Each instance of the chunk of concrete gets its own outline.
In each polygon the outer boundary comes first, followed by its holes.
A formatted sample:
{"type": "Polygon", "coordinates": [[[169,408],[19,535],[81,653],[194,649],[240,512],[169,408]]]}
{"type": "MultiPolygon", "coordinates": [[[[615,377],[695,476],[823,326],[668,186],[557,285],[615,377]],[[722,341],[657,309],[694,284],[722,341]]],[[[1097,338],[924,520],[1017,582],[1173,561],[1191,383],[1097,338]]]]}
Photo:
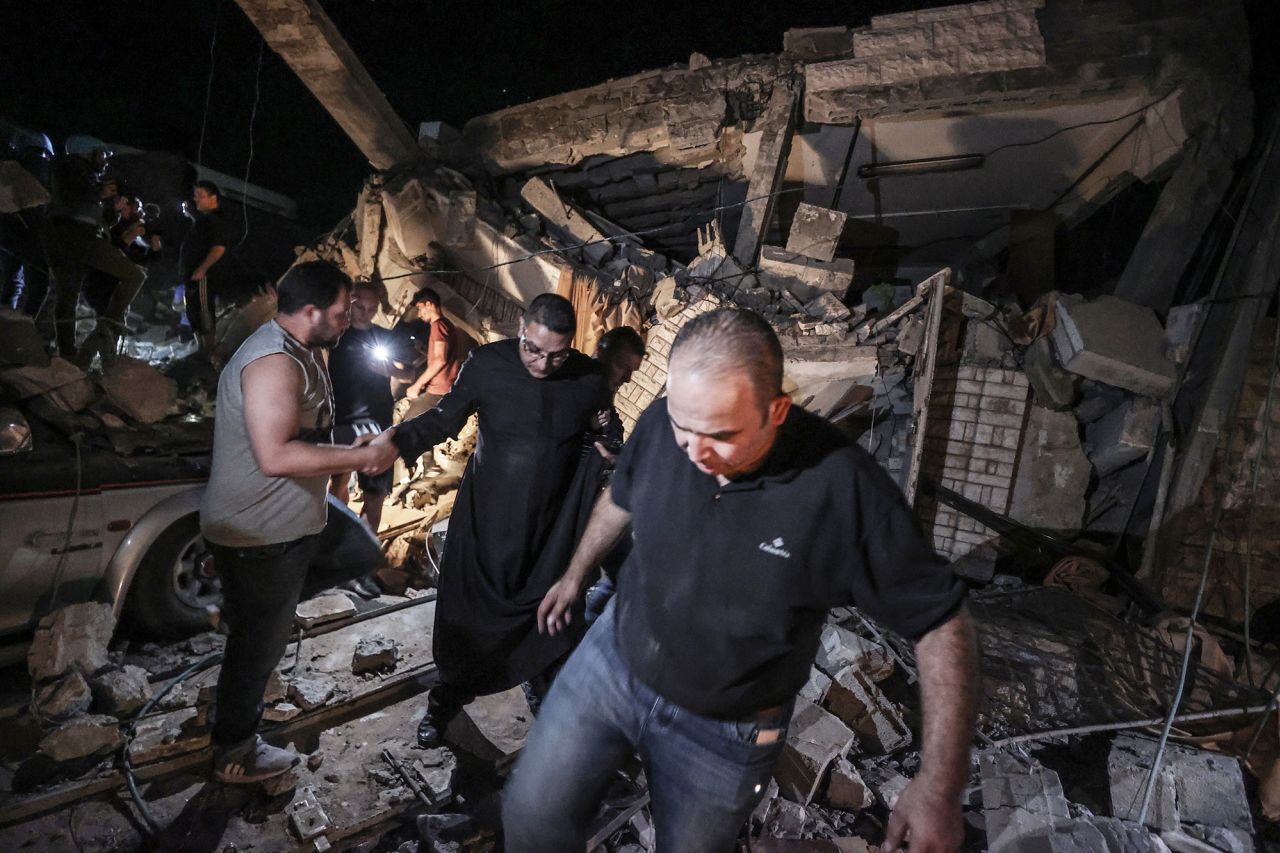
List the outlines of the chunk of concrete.
{"type": "Polygon", "coordinates": [[[1196,333],[1209,306],[1206,301],[1172,307],[1166,317],[1165,333],[1165,356],[1176,365],[1181,365],[1187,358],[1196,333]]]}
{"type": "Polygon", "coordinates": [[[28,667],[33,680],[39,682],[58,677],[74,669],[87,677],[93,675],[111,666],[107,648],[113,633],[116,621],[109,604],[89,602],[66,606],[46,616],[40,621],[28,652],[28,667]]]}
{"type": "Polygon", "coordinates": [[[65,359],[53,357],[46,366],[31,365],[0,370],[0,385],[19,398],[43,397],[58,409],[68,412],[80,412],[95,400],[95,391],[83,371],[65,359]]]}
{"type": "Polygon", "coordinates": [[[1029,526],[1064,531],[1079,530],[1082,525],[1085,508],[1085,493],[1089,485],[1092,469],[1080,443],[1077,420],[1068,412],[1058,412],[1034,405],[1030,407],[1019,454],[1009,513],[1012,518],[1029,526]]]}
{"type": "Polygon", "coordinates": [[[794,215],[786,246],[787,252],[825,262],[833,261],[848,215],[843,212],[801,202],[794,215]]]}
{"type": "Polygon", "coordinates": [[[884,647],[849,630],[838,625],[828,623],[823,626],[820,643],[815,662],[816,666],[826,674],[833,676],[848,666],[858,666],[873,681],[880,681],[892,674],[895,666],[892,657],[884,647]]]}
{"type": "Polygon", "coordinates": [[[521,190],[521,196],[533,209],[539,213],[560,236],[576,245],[581,245],[584,256],[593,264],[600,265],[613,254],[613,244],[584,215],[573,206],[565,202],[551,185],[544,179],[536,177],[526,182],[521,190]]]}
{"type": "Polygon", "coordinates": [[[851,316],[851,310],[841,302],[839,298],[830,292],[823,292],[804,306],[804,311],[809,315],[825,322],[835,323],[848,320],[851,316]]]}
{"type": "Polygon", "coordinates": [[[1112,296],[1104,296],[1088,303],[1078,296],[1070,295],[1058,299],[1056,313],[1057,322],[1050,337],[1061,364],[1068,371],[1146,396],[1161,397],[1171,389],[1176,377],[1176,368],[1164,354],[1164,331],[1152,310],[1112,296]]]}
{"type": "Polygon", "coordinates": [[[843,755],[853,742],[854,734],[840,719],[821,707],[798,699],[790,725],[786,742],[774,774],[782,793],[790,799],[803,804],[809,803],[816,794],[829,767],[835,759],[843,755]]]}
{"type": "Polygon", "coordinates": [[[323,705],[331,699],[335,690],[333,682],[326,679],[312,678],[298,678],[289,685],[288,692],[289,699],[304,711],[310,711],[323,705]]]}
{"type": "MultiPolygon", "coordinates": [[[[1146,825],[1160,831],[1178,829],[1180,824],[1194,824],[1252,833],[1252,819],[1239,761],[1233,756],[1167,743],[1155,787],[1156,795],[1146,817],[1146,825]]],[[[1125,733],[1114,740],[1108,757],[1113,815],[1124,820],[1136,820],[1141,807],[1142,796],[1155,753],[1155,739],[1125,733]]]]}
{"type": "Polygon", "coordinates": [[[158,422],[174,410],[177,402],[177,383],[146,362],[137,359],[121,356],[106,370],[101,382],[109,402],[122,410],[139,423],[149,424],[158,422]]]}
{"type": "Polygon", "coordinates": [[[378,635],[362,638],[357,644],[353,653],[352,672],[357,674],[383,671],[394,669],[398,658],[398,647],[394,640],[378,635]]]}
{"type": "Polygon", "coordinates": [[[295,622],[305,628],[310,627],[356,614],[356,608],[350,597],[340,592],[329,592],[298,603],[295,613],[295,622]]]}
{"type": "Polygon", "coordinates": [[[1095,853],[1108,849],[1103,834],[1087,820],[1072,817],[1058,775],[1033,760],[995,751],[988,751],[979,756],[982,784],[982,799],[987,831],[987,849],[993,853],[1095,853]]]}
{"type": "Polygon", "coordinates": [[[1003,364],[1007,353],[1013,349],[1013,343],[1009,336],[991,323],[975,320],[965,323],[963,350],[961,358],[962,363],[986,366],[999,366],[1003,364]]]}
{"type": "Polygon", "coordinates": [[[140,711],[153,694],[146,670],[138,666],[126,665],[119,669],[110,670],[94,677],[91,682],[92,691],[98,710],[122,719],[128,718],[140,711]]]}
{"type": "Polygon", "coordinates": [[[266,705],[263,710],[263,719],[270,722],[285,722],[293,719],[301,715],[302,709],[290,702],[279,701],[272,704],[266,705]]]}
{"type": "Polygon", "coordinates": [[[41,719],[48,722],[63,722],[87,711],[92,703],[93,696],[88,684],[79,672],[73,670],[60,678],[36,689],[33,700],[34,710],[41,719]]]}
{"type": "Polygon", "coordinates": [[[49,367],[50,361],[46,342],[37,329],[33,318],[25,313],[7,308],[0,308],[0,365],[17,366],[49,367]]]}
{"type": "Polygon", "coordinates": [[[902,716],[900,709],[879,689],[859,665],[850,665],[835,675],[823,705],[856,733],[866,752],[888,753],[910,745],[913,737],[902,716]]]}
{"type": "Polygon", "coordinates": [[[1106,475],[1145,456],[1154,444],[1157,436],[1161,415],[1159,403],[1149,398],[1139,397],[1127,399],[1086,429],[1085,450],[1092,465],[1099,475],[1106,475]]]}
{"type": "Polygon", "coordinates": [[[107,753],[119,748],[123,741],[118,720],[106,715],[83,715],[70,720],[44,737],[39,744],[40,751],[54,760],[61,762],[107,753]]]}
{"type": "Polygon", "coordinates": [[[1061,368],[1053,355],[1051,346],[1046,336],[1033,341],[1026,351],[1023,367],[1037,404],[1049,409],[1064,410],[1071,407],[1077,395],[1075,375],[1061,368]]]}
{"type": "Polygon", "coordinates": [[[815,704],[821,704],[832,682],[831,678],[815,666],[810,669],[809,677],[805,684],[800,690],[798,695],[802,699],[815,704]]]}
{"type": "Polygon", "coordinates": [[[840,757],[833,765],[824,800],[828,806],[848,811],[859,811],[869,808],[875,804],[876,798],[874,793],[855,767],[846,758],[840,757]]]}
{"type": "Polygon", "coordinates": [[[850,259],[836,259],[826,262],[796,254],[781,247],[765,245],[762,249],[759,262],[759,268],[768,287],[787,290],[803,303],[811,301],[824,292],[829,292],[842,299],[852,283],[855,263],[850,259]]]}

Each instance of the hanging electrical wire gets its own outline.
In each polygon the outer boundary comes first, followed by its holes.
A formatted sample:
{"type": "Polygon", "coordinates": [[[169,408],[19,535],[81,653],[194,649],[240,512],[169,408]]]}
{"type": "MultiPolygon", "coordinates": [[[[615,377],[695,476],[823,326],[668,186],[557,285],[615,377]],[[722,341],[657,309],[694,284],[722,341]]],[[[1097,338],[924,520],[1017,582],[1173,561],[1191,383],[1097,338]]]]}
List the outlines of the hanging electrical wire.
{"type": "Polygon", "coordinates": [[[241,189],[241,203],[243,215],[243,228],[241,237],[236,246],[237,250],[247,239],[249,228],[249,211],[248,199],[249,183],[254,156],[254,128],[260,100],[261,88],[261,77],[265,47],[265,39],[260,38],[254,84],[254,94],[248,126],[248,154],[244,176],[241,189]]]}
{"type": "Polygon", "coordinates": [[[214,7],[215,12],[213,29],[209,47],[209,71],[207,79],[204,105],[196,157],[197,167],[203,164],[203,151],[211,103],[211,99],[215,69],[215,54],[219,28],[222,0],[216,0],[214,7]]]}

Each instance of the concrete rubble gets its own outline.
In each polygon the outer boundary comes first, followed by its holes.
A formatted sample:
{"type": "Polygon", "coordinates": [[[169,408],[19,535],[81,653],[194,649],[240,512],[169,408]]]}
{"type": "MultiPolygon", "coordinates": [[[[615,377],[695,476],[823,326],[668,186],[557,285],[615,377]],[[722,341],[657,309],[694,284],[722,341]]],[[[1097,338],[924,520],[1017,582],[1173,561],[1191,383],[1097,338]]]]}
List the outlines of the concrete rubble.
{"type": "Polygon", "coordinates": [[[351,664],[351,671],[357,674],[382,672],[394,669],[398,658],[398,647],[396,641],[382,636],[371,636],[360,640],[354,651],[351,664]]]}

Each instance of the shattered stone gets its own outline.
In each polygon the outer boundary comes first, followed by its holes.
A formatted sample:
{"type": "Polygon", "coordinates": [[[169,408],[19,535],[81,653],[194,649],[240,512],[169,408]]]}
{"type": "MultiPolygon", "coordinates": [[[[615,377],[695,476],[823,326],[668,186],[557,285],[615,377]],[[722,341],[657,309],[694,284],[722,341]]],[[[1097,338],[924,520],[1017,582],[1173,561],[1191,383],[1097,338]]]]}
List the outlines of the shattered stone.
{"type": "Polygon", "coordinates": [[[466,841],[476,833],[476,825],[474,819],[468,815],[455,813],[420,815],[417,820],[417,827],[421,838],[431,844],[449,843],[466,841]]]}
{"type": "Polygon", "coordinates": [[[1154,835],[1145,827],[1133,822],[1123,821],[1113,817],[1091,816],[1088,821],[1101,834],[1104,839],[1108,853],[1167,853],[1168,849],[1159,836],[1154,835]]]}
{"type": "Polygon", "coordinates": [[[302,709],[289,702],[277,702],[271,705],[266,705],[263,710],[263,719],[270,722],[283,722],[294,719],[302,713],[302,709]]]}
{"type": "Polygon", "coordinates": [[[833,676],[848,666],[858,666],[872,681],[880,681],[892,674],[895,666],[892,657],[884,647],[838,625],[827,623],[823,627],[815,665],[826,674],[833,676]]]}
{"type": "Polygon", "coordinates": [[[786,742],[774,775],[783,794],[796,802],[807,804],[816,794],[831,763],[846,752],[854,740],[854,733],[837,717],[817,705],[799,699],[791,721],[786,742]]]}
{"type": "Polygon", "coordinates": [[[57,680],[38,688],[34,697],[34,708],[39,717],[48,722],[62,722],[87,711],[91,705],[93,697],[88,684],[84,678],[78,671],[73,670],[57,680]]]}
{"type": "MultiPolygon", "coordinates": [[[[1239,760],[1228,755],[1167,743],[1155,789],[1157,795],[1148,811],[1146,824],[1159,831],[1178,829],[1180,824],[1195,824],[1251,834],[1252,820],[1239,760]]],[[[1137,735],[1125,734],[1114,738],[1108,760],[1111,783],[1112,814],[1123,820],[1136,820],[1155,751],[1157,741],[1137,735]]]]}
{"type": "Polygon", "coordinates": [[[848,215],[843,212],[802,202],[798,207],[794,215],[786,246],[787,252],[825,262],[833,261],[848,215]]]}
{"type": "Polygon", "coordinates": [[[61,762],[107,753],[118,748],[123,741],[116,718],[105,715],[83,715],[65,723],[42,739],[39,746],[40,750],[54,760],[61,762]]]}
{"type": "Polygon", "coordinates": [[[1032,527],[1071,531],[1080,529],[1085,511],[1085,495],[1093,471],[1080,445],[1077,420],[1068,412],[1057,412],[1035,405],[1030,407],[1019,456],[1010,504],[1010,517],[1032,527]]]}
{"type": "Polygon", "coordinates": [[[46,342],[35,326],[34,318],[24,313],[8,308],[0,308],[0,365],[29,366],[41,368],[48,367],[50,363],[46,342]]]}
{"type": "Polygon", "coordinates": [[[92,681],[92,691],[99,710],[122,719],[129,718],[138,712],[153,695],[146,670],[138,666],[127,665],[119,669],[112,670],[94,677],[92,681]]]}
{"type": "Polygon", "coordinates": [[[91,404],[95,398],[94,389],[82,370],[61,357],[53,357],[46,366],[31,365],[0,370],[0,385],[21,399],[32,397],[43,397],[59,410],[66,412],[79,412],[91,404]]]}
{"type": "Polygon", "coordinates": [[[860,772],[861,776],[875,794],[878,800],[887,808],[891,810],[896,806],[897,800],[910,782],[909,778],[897,769],[896,765],[884,764],[862,767],[860,772]]]}
{"type": "Polygon", "coordinates": [[[833,765],[824,800],[827,805],[843,810],[858,811],[869,808],[875,804],[875,795],[854,766],[847,759],[840,757],[833,765]]]}
{"type": "Polygon", "coordinates": [[[1164,332],[1151,309],[1111,296],[1104,296],[1088,303],[1078,296],[1070,295],[1058,298],[1056,309],[1056,323],[1050,337],[1061,364],[1068,371],[1146,396],[1161,397],[1171,389],[1177,375],[1174,366],[1164,355],[1164,332]]]}
{"type": "Polygon", "coordinates": [[[781,247],[767,245],[762,247],[759,263],[759,269],[772,289],[786,289],[802,302],[808,303],[826,291],[838,299],[842,298],[852,283],[855,263],[850,259],[836,259],[826,262],[798,255],[781,247]]]}
{"type": "Polygon", "coordinates": [[[833,678],[833,682],[827,693],[824,705],[854,731],[867,752],[874,750],[880,753],[888,753],[909,745],[913,736],[902,716],[901,711],[872,681],[859,665],[851,665],[839,671],[833,678]]]}
{"type": "Polygon", "coordinates": [[[395,641],[379,635],[363,638],[357,643],[353,654],[352,672],[356,674],[376,672],[394,669],[396,663],[398,659],[398,647],[395,641]]]}
{"type": "Polygon", "coordinates": [[[310,711],[325,704],[334,695],[334,686],[331,681],[313,678],[299,678],[290,684],[288,690],[288,696],[290,700],[304,711],[310,711]]]}
{"type": "Polygon", "coordinates": [[[924,318],[914,314],[905,321],[899,331],[896,342],[899,352],[911,356],[916,356],[923,341],[926,330],[924,318]]]}
{"type": "Polygon", "coordinates": [[[809,677],[805,684],[800,690],[798,694],[800,698],[815,704],[822,703],[831,684],[831,678],[815,666],[810,669],[809,677]]]}
{"type": "Polygon", "coordinates": [[[982,779],[982,799],[986,820],[988,849],[993,853],[1095,853],[1108,849],[1102,833],[1087,820],[1072,817],[1058,775],[1031,759],[1022,759],[996,751],[986,751],[979,756],[982,779]]]}
{"type": "Polygon", "coordinates": [[[1165,356],[1176,365],[1180,365],[1187,360],[1195,334],[1209,306],[1205,301],[1172,307],[1166,316],[1165,337],[1165,356]]]}
{"type": "Polygon", "coordinates": [[[691,71],[697,71],[712,66],[712,61],[706,55],[699,52],[692,52],[688,61],[688,69],[691,71]]]}
{"type": "Polygon", "coordinates": [[[576,245],[582,244],[583,254],[591,263],[598,266],[605,262],[613,254],[613,245],[584,215],[573,206],[565,202],[551,185],[542,178],[535,177],[526,182],[521,190],[521,197],[551,225],[561,232],[565,237],[576,245]]]}
{"type": "Polygon", "coordinates": [[[420,758],[413,762],[413,770],[418,776],[430,794],[430,799],[436,803],[445,803],[452,799],[454,787],[456,783],[458,765],[457,758],[453,751],[445,747],[425,750],[420,758]]]}
{"type": "Polygon", "coordinates": [[[1026,351],[1023,367],[1038,404],[1046,408],[1057,410],[1063,410],[1071,407],[1076,397],[1076,380],[1074,375],[1062,369],[1055,360],[1047,336],[1034,340],[1026,351]]]}
{"type": "Polygon", "coordinates": [[[1086,430],[1087,439],[1085,449],[1091,463],[1099,475],[1105,475],[1141,458],[1148,453],[1155,442],[1160,423],[1161,414],[1159,404],[1148,398],[1138,398],[1126,399],[1123,404],[1114,408],[1086,430]]]}
{"type": "MultiPolygon", "coordinates": [[[[272,671],[265,686],[263,701],[268,704],[284,700],[288,694],[288,686],[279,669],[272,671]]],[[[208,700],[212,702],[216,687],[209,686],[208,700]]],[[[202,700],[205,698],[202,687],[202,700]]]]}
{"type": "Polygon", "coordinates": [[[356,607],[348,596],[340,592],[329,592],[299,603],[295,612],[296,623],[306,628],[356,614],[356,607]]]}
{"type": "Polygon", "coordinates": [[[116,621],[109,604],[90,602],[66,606],[42,618],[37,628],[28,653],[28,667],[33,680],[39,682],[58,677],[73,669],[88,677],[110,666],[107,648],[113,634],[116,621]]]}
{"type": "Polygon", "coordinates": [[[1006,334],[990,323],[979,321],[969,321],[966,325],[962,358],[963,363],[987,366],[1001,366],[1004,362],[1006,354],[1012,349],[1013,342],[1006,334]]]}
{"type": "Polygon", "coordinates": [[[804,311],[811,316],[828,323],[847,321],[851,315],[851,311],[832,292],[824,292],[804,306],[804,311]]]}
{"type": "Polygon", "coordinates": [[[146,424],[159,422],[175,409],[178,396],[177,383],[146,362],[121,355],[105,372],[101,382],[109,402],[122,410],[136,421],[146,424]]]}

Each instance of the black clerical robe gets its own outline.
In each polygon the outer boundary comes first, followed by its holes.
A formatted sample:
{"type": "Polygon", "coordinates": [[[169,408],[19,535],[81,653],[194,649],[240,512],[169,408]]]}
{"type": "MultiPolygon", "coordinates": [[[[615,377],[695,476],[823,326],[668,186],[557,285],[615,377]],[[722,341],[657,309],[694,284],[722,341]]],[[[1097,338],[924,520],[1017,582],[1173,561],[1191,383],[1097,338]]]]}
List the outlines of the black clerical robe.
{"type": "MultiPolygon", "coordinates": [[[[451,518],[441,567],[433,639],[434,658],[444,682],[478,695],[502,691],[531,678],[569,651],[575,638],[570,631],[551,637],[536,632],[536,610],[547,590],[564,572],[581,529],[581,505],[598,495],[598,479],[584,471],[583,437],[591,428],[596,414],[611,405],[607,386],[596,362],[576,352],[548,379],[533,378],[520,360],[517,339],[482,346],[470,354],[449,393],[434,408],[398,426],[394,441],[408,462],[447,438],[457,435],[472,413],[479,413],[478,442],[465,470],[451,518]]],[[[582,624],[580,610],[573,623],[582,624]]]]}

